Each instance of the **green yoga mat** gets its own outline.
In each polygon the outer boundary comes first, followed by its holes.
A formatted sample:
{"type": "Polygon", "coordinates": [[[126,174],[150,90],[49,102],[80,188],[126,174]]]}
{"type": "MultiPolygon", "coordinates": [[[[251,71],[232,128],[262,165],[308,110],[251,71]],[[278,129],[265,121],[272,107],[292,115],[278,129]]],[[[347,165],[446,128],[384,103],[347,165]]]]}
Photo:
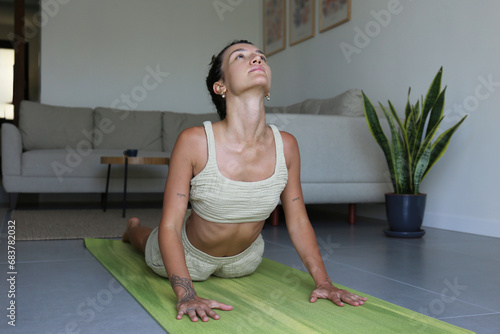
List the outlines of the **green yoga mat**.
{"type": "Polygon", "coordinates": [[[224,311],[216,310],[221,319],[194,323],[185,316],[181,321],[176,319],[176,299],[167,279],[157,276],[146,266],[142,254],[134,250],[132,246],[119,240],[95,239],[85,239],[86,247],[151,315],[168,333],[308,333],[461,333],[472,333],[469,331],[350,289],[353,292],[367,297],[368,301],[362,307],[354,307],[347,305],[339,307],[326,300],[319,300],[315,303],[309,303],[310,292],[314,289],[314,283],[307,273],[264,258],[262,263],[252,275],[246,277],[233,279],[224,279],[213,277],[204,282],[195,282],[194,286],[199,296],[219,301],[233,306],[233,311],[224,311]]]}

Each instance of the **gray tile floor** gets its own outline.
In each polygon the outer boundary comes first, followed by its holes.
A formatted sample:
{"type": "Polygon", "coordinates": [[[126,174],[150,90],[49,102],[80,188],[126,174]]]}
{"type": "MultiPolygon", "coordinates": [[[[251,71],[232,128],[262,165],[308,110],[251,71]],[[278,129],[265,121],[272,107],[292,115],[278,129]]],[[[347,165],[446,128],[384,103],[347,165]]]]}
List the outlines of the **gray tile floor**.
{"type": "MultiPolygon", "coordinates": [[[[309,212],[329,274],[335,282],[404,307],[480,333],[500,333],[500,239],[427,228],[427,234],[421,239],[395,239],[385,237],[382,232],[386,224],[382,221],[359,217],[356,226],[347,225],[344,217],[331,212],[325,207],[310,207],[309,212]]],[[[6,279],[0,280],[0,333],[32,333],[41,334],[78,333],[165,333],[162,329],[95,259],[83,246],[82,240],[63,241],[36,241],[16,243],[15,312],[16,318],[15,327],[8,325],[9,303],[9,285],[6,279]]],[[[305,270],[290,241],[283,223],[279,227],[266,226],[263,232],[266,243],[266,257],[299,269],[305,270]]],[[[0,242],[0,266],[3,272],[2,277],[8,277],[7,254],[7,224],[10,213],[5,209],[0,209],[0,217],[3,217],[0,242]]],[[[332,305],[332,315],[336,311],[332,305]]]]}

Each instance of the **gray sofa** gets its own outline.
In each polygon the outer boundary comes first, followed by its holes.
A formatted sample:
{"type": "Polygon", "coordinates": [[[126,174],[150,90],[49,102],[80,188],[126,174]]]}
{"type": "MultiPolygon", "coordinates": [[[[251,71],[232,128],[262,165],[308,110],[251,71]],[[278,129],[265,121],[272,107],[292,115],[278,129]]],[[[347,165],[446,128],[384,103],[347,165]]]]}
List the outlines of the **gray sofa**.
{"type": "MultiPolygon", "coordinates": [[[[3,187],[11,198],[11,208],[15,207],[17,193],[104,193],[108,166],[100,163],[100,156],[122,156],[125,149],[139,149],[139,156],[169,157],[178,134],[187,127],[201,125],[204,120],[218,121],[218,114],[188,114],[165,111],[132,111],[98,107],[94,109],[51,106],[23,100],[20,110],[19,127],[9,124],[2,124],[2,167],[3,187]]],[[[297,138],[301,153],[301,180],[306,204],[331,203],[349,203],[384,202],[384,192],[391,192],[391,186],[384,157],[368,130],[363,114],[360,90],[352,90],[331,99],[311,99],[286,107],[267,107],[267,122],[276,124],[280,130],[290,132],[297,138]]],[[[168,166],[149,165],[145,166],[129,166],[127,192],[150,193],[163,192],[168,166]]],[[[123,192],[123,166],[112,165],[109,192],[123,192]]]]}

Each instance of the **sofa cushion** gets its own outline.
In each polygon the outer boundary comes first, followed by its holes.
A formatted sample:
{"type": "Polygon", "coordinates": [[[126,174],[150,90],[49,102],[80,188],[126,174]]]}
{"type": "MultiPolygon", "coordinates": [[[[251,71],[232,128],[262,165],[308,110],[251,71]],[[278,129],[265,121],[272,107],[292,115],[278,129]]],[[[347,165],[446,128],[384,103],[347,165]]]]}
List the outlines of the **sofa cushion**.
{"type": "Polygon", "coordinates": [[[196,126],[201,126],[204,121],[208,121],[215,122],[220,119],[217,113],[193,114],[185,113],[167,112],[169,111],[163,113],[163,127],[162,131],[163,149],[165,151],[171,153],[178,136],[185,129],[196,126]]]}
{"type": "Polygon", "coordinates": [[[69,146],[75,148],[79,144],[88,140],[85,134],[91,133],[93,126],[93,110],[90,108],[79,108],[54,106],[28,101],[22,101],[20,108],[19,128],[21,133],[24,150],[43,149],[60,149],[69,146]]]}
{"type": "Polygon", "coordinates": [[[99,107],[95,109],[94,126],[96,131],[93,136],[94,147],[100,149],[134,149],[150,151],[162,151],[161,130],[161,117],[162,112],[158,111],[135,111],[107,108],[99,107]]]}
{"type": "Polygon", "coordinates": [[[318,114],[338,115],[345,116],[364,116],[364,108],[363,104],[362,91],[358,89],[352,89],[346,91],[343,93],[332,98],[322,100],[320,105],[318,114]]]}
{"type": "Polygon", "coordinates": [[[266,113],[271,114],[285,113],[288,114],[303,114],[316,115],[320,114],[329,115],[354,116],[364,116],[364,109],[362,95],[362,91],[358,89],[352,89],[346,91],[343,93],[332,98],[324,99],[307,99],[301,102],[287,106],[270,107],[266,106],[266,113]]]}
{"type": "Polygon", "coordinates": [[[281,113],[296,114],[303,113],[303,102],[299,102],[291,105],[285,106],[277,106],[271,107],[273,106],[267,106],[265,107],[266,111],[266,114],[277,114],[281,113]]]}

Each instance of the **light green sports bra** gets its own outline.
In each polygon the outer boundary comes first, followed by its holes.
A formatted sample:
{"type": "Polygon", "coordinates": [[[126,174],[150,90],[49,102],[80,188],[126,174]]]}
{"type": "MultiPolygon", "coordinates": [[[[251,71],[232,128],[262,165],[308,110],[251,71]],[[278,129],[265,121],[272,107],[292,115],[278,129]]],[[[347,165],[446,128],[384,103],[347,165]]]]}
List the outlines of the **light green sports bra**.
{"type": "Polygon", "coordinates": [[[205,220],[216,223],[239,223],[263,221],[268,218],[279,202],[280,196],[287,183],[288,176],[281,135],[275,125],[270,125],[273,131],[276,150],[276,163],[273,175],[267,179],[253,182],[235,181],[222,175],[217,166],[216,158],[215,141],[211,122],[207,120],[204,124],[208,145],[208,160],[204,169],[191,180],[190,201],[192,210],[205,220]]]}

